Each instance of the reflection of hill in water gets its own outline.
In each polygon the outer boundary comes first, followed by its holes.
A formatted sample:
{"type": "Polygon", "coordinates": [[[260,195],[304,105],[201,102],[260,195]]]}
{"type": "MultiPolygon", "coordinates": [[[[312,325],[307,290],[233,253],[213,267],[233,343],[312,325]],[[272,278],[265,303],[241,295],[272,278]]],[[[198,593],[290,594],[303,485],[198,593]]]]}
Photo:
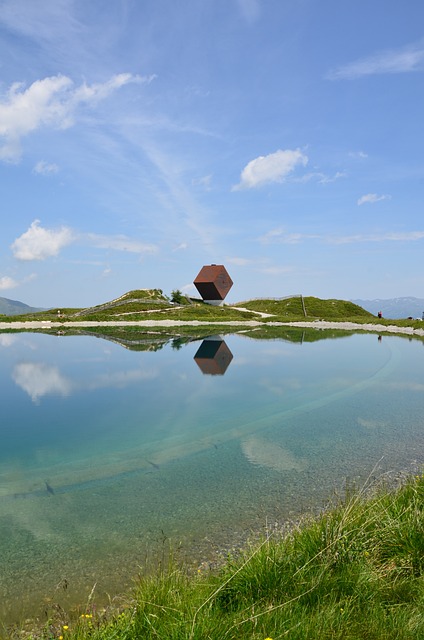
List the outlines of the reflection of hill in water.
{"type": "Polygon", "coordinates": [[[315,342],[320,340],[344,338],[354,335],[357,331],[350,331],[338,329],[327,329],[296,327],[273,327],[263,328],[261,327],[250,330],[246,330],[240,333],[244,336],[250,337],[257,340],[282,340],[293,343],[315,342]]]}
{"type": "Polygon", "coordinates": [[[99,331],[91,332],[80,331],[78,333],[95,337],[110,341],[132,351],[157,351],[163,348],[164,345],[168,343],[171,339],[169,336],[157,336],[155,337],[142,334],[136,337],[125,337],[121,335],[113,335],[113,333],[104,333],[99,331]]]}
{"type": "Polygon", "coordinates": [[[183,345],[193,341],[203,339],[198,336],[183,336],[161,332],[151,332],[132,330],[134,331],[123,331],[118,327],[103,329],[103,328],[95,330],[73,330],[64,332],[60,335],[87,335],[112,342],[125,348],[132,351],[147,351],[154,352],[162,349],[165,345],[170,344],[173,349],[180,349],[183,345]]]}
{"type": "MultiPolygon", "coordinates": [[[[196,329],[194,334],[192,327],[184,332],[184,327],[179,327],[178,333],[167,330],[153,329],[148,331],[130,327],[98,327],[94,329],[75,329],[69,328],[59,332],[59,335],[67,336],[72,335],[88,335],[112,342],[132,351],[158,351],[168,344],[174,349],[178,350],[188,343],[216,337],[215,333],[211,336],[211,328],[196,329]]],[[[281,340],[298,344],[315,342],[321,340],[344,338],[349,337],[357,332],[335,329],[314,329],[310,328],[281,326],[279,327],[257,327],[249,329],[227,330],[227,335],[238,335],[258,340],[281,340]]],[[[49,330],[42,330],[38,332],[58,335],[58,332],[49,330]]]]}

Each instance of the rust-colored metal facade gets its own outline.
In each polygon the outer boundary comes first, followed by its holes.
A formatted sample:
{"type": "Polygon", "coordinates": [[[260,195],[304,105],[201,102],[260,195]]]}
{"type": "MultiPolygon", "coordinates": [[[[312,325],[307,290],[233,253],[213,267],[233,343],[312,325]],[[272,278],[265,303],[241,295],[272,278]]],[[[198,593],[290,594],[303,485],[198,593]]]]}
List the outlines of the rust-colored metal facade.
{"type": "Polygon", "coordinates": [[[233,358],[233,356],[225,341],[221,339],[205,339],[202,343],[194,356],[194,360],[201,370],[203,374],[214,375],[223,375],[227,369],[233,358]]]}
{"type": "Polygon", "coordinates": [[[224,266],[212,264],[212,265],[203,266],[194,281],[195,286],[204,300],[221,301],[225,298],[232,286],[233,282],[230,277],[224,266]]]}

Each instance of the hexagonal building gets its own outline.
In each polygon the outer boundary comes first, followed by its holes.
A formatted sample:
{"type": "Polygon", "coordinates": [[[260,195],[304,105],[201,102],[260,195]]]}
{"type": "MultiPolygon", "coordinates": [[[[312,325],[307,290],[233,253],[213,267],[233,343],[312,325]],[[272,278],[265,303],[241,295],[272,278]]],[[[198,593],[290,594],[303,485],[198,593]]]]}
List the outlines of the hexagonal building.
{"type": "Polygon", "coordinates": [[[223,265],[212,264],[212,265],[203,266],[199,273],[195,279],[194,284],[205,302],[209,302],[213,304],[221,304],[234,283],[223,265]]]}

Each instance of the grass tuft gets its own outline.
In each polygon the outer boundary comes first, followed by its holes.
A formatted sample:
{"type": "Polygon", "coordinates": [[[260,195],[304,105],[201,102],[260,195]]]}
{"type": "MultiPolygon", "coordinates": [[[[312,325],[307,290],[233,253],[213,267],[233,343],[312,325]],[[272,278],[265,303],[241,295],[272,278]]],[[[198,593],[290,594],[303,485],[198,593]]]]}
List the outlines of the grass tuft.
{"type": "Polygon", "coordinates": [[[170,563],[155,575],[140,577],[132,595],[121,610],[110,615],[83,612],[75,619],[51,621],[40,631],[25,635],[22,631],[14,637],[42,640],[61,637],[65,640],[158,640],[258,640],[286,638],[304,640],[312,639],[375,640],[422,640],[424,632],[424,476],[416,476],[394,491],[382,486],[371,495],[363,491],[353,492],[319,517],[306,519],[283,538],[271,533],[259,544],[247,548],[237,557],[230,557],[218,574],[197,572],[194,576],[170,563]]]}

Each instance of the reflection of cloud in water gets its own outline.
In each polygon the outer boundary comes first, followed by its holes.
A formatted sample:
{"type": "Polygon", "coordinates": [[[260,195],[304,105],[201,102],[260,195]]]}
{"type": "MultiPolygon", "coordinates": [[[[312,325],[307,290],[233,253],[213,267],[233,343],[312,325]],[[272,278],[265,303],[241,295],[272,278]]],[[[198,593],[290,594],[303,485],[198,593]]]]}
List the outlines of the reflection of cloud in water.
{"type": "Polygon", "coordinates": [[[0,346],[5,348],[9,347],[14,343],[16,342],[16,336],[9,334],[0,334],[0,346]]]}
{"type": "Polygon", "coordinates": [[[383,422],[385,421],[370,419],[364,419],[359,417],[358,416],[357,421],[359,425],[368,429],[372,429],[385,427],[387,423],[383,422]]]}
{"type": "Polygon", "coordinates": [[[251,463],[267,467],[279,472],[284,471],[295,471],[299,472],[307,469],[307,460],[302,458],[298,458],[292,454],[289,450],[276,443],[257,436],[252,436],[242,441],[241,446],[243,452],[246,457],[251,463]]]}
{"type": "Polygon", "coordinates": [[[154,370],[147,371],[141,370],[133,370],[131,371],[124,371],[98,375],[89,383],[88,388],[91,389],[97,389],[113,387],[114,388],[124,388],[131,384],[136,383],[140,381],[152,379],[158,377],[158,372],[154,370]]]}
{"type": "Polygon", "coordinates": [[[51,394],[57,394],[65,397],[79,389],[87,389],[92,390],[106,388],[124,388],[132,384],[145,380],[153,379],[158,376],[158,372],[154,370],[147,371],[141,370],[124,371],[102,374],[96,376],[88,383],[74,382],[62,374],[57,367],[42,363],[22,363],[15,366],[12,376],[15,383],[23,389],[31,398],[34,402],[38,402],[41,397],[51,394]]]}
{"type": "Polygon", "coordinates": [[[41,363],[22,363],[15,366],[12,376],[15,383],[23,389],[31,398],[34,402],[38,402],[41,397],[51,394],[56,394],[64,396],[68,396],[72,390],[72,382],[63,376],[60,372],[57,367],[41,363]]]}

